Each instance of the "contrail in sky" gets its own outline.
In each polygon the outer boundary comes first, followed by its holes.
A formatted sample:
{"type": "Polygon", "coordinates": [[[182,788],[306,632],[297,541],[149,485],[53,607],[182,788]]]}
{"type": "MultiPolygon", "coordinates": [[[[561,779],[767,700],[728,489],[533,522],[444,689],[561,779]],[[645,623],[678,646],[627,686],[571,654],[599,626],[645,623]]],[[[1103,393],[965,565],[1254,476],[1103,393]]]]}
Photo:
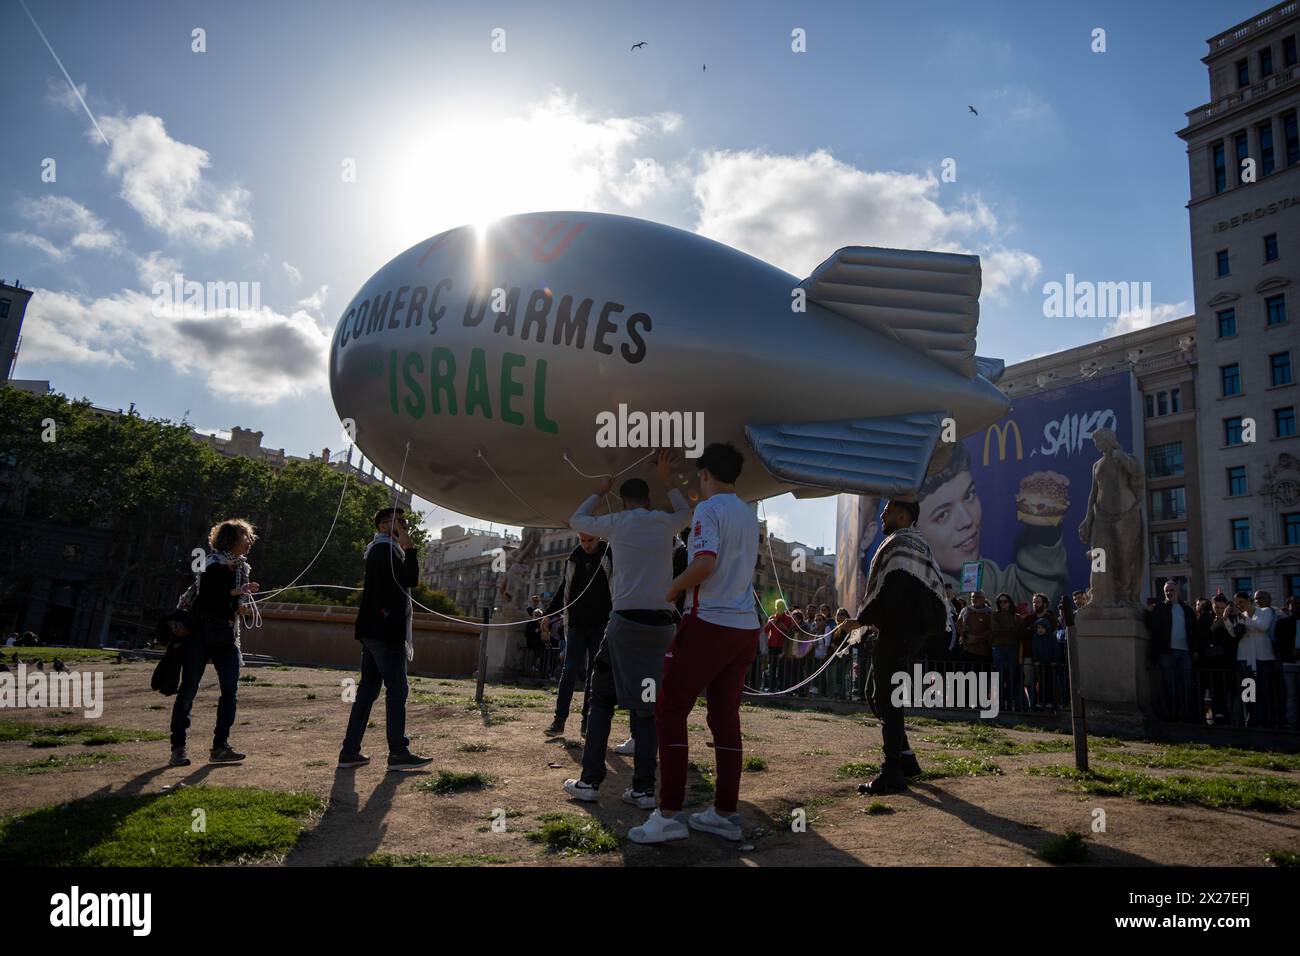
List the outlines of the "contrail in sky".
{"type": "Polygon", "coordinates": [[[80,103],[107,147],[110,144],[71,77],[23,0],[18,1],[65,77],[77,99],[80,103]]]}

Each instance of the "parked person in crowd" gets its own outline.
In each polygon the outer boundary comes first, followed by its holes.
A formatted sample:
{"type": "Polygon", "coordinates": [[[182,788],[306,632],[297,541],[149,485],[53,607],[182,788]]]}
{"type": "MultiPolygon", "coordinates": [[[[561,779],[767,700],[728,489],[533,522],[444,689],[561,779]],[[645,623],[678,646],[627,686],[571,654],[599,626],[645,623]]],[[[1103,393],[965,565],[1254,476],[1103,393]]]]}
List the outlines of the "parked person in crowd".
{"type": "Polygon", "coordinates": [[[993,660],[999,675],[999,708],[1014,712],[1024,709],[1019,670],[1020,622],[1008,592],[997,594],[990,620],[990,640],[993,660]]]}
{"type": "Polygon", "coordinates": [[[1089,599],[1088,591],[1080,589],[1072,592],[1072,599],[1074,606],[1076,612],[1087,606],[1089,599]]]}
{"type": "MultiPolygon", "coordinates": [[[[1196,703],[1199,711],[1207,691],[1209,695],[1209,721],[1215,723],[1227,720],[1229,712],[1229,694],[1235,668],[1235,642],[1225,629],[1215,627],[1217,617],[1212,601],[1201,597],[1195,604],[1196,619],[1193,664],[1197,668],[1198,686],[1196,703]]],[[[1227,606],[1227,600],[1220,595],[1223,604],[1227,606]]]]}
{"type": "MultiPolygon", "coordinates": [[[[786,678],[787,687],[801,683],[808,675],[808,664],[810,657],[812,621],[805,618],[804,611],[796,607],[791,614],[794,627],[787,656],[788,664],[786,678]]],[[[797,696],[804,697],[809,696],[806,685],[796,692],[797,696]]]]}
{"type": "Polygon", "coordinates": [[[1241,666],[1237,659],[1241,641],[1246,635],[1245,623],[1234,601],[1230,601],[1224,594],[1218,593],[1211,601],[1216,620],[1211,626],[1211,639],[1225,648],[1230,660],[1230,667],[1225,663],[1224,668],[1228,673],[1225,688],[1230,717],[1235,725],[1245,725],[1245,706],[1241,699],[1241,666]]]}
{"type": "Polygon", "coordinates": [[[875,779],[859,787],[859,791],[876,795],[906,790],[906,779],[920,775],[921,769],[905,733],[903,709],[894,703],[892,675],[905,670],[930,634],[945,632],[951,625],[942,574],[925,539],[915,527],[921,510],[916,503],[895,499],[888,502],[881,515],[881,527],[887,536],[879,546],[869,568],[865,601],[857,617],[858,624],[875,628],[877,632],[872,664],[874,675],[871,690],[875,714],[881,719],[884,761],[875,779]]]}
{"type": "Polygon", "coordinates": [[[1148,653],[1151,662],[1159,667],[1162,691],[1162,716],[1167,720],[1189,721],[1196,719],[1196,703],[1193,699],[1193,652],[1195,648],[1195,612],[1182,598],[1178,583],[1172,579],[1167,579],[1163,587],[1165,601],[1145,615],[1144,621],[1150,640],[1148,653]]]}
{"type": "MultiPolygon", "coordinates": [[[[564,577],[547,607],[547,614],[556,615],[562,612],[565,620],[566,651],[557,694],[553,721],[545,731],[548,736],[562,736],[569,713],[578,672],[589,673],[605,631],[612,605],[611,584],[613,551],[608,544],[595,535],[579,533],[578,543],[566,560],[564,577]]],[[[585,735],[588,725],[589,695],[584,694],[580,730],[585,735]]]]}
{"type": "Polygon", "coordinates": [[[664,658],[663,687],[656,708],[663,778],[658,807],[643,825],[632,828],[628,836],[637,843],[657,843],[690,835],[680,816],[684,800],[689,753],[687,720],[701,692],[706,694],[707,719],[714,741],[716,772],[714,803],[706,811],[689,815],[688,827],[738,842],[743,837],[737,805],[743,754],[740,721],[740,706],[745,675],[754,658],[759,624],[752,587],[761,532],[753,508],[735,494],[735,483],[743,469],[744,455],[730,444],[709,444],[696,461],[702,501],[694,508],[689,567],[670,584],[666,596],[670,601],[683,591],[687,593],[687,611],[664,658]]]}
{"type": "Polygon", "coordinates": [[[787,610],[786,601],[777,598],[774,607],[774,613],[764,627],[767,648],[765,676],[762,691],[781,689],[782,685],[778,681],[778,666],[786,651],[787,641],[795,626],[794,620],[787,610]]]}
{"type": "Polygon", "coordinates": [[[1297,623],[1300,619],[1300,595],[1291,595],[1285,605],[1286,615],[1278,618],[1274,632],[1274,643],[1281,667],[1285,700],[1284,711],[1285,725],[1294,728],[1300,726],[1300,657],[1297,653],[1297,623]]]}
{"type": "Polygon", "coordinates": [[[245,519],[229,519],[213,526],[208,535],[208,550],[203,567],[187,595],[191,633],[186,643],[181,683],[173,707],[170,726],[171,766],[188,766],[191,762],[186,753],[186,741],[194,701],[209,661],[217,674],[220,690],[210,758],[212,762],[236,762],[244,760],[246,755],[230,746],[229,735],[235,721],[241,663],[240,634],[244,621],[241,612],[260,588],[251,578],[251,569],[246,557],[257,539],[253,526],[245,519]]]}
{"type": "Polygon", "coordinates": [[[539,607],[525,609],[530,618],[525,625],[524,630],[526,649],[531,655],[531,673],[540,674],[542,670],[545,645],[545,637],[543,629],[544,621],[544,611],[539,607]]]}
{"type": "Polygon", "coordinates": [[[22,637],[17,642],[18,646],[36,647],[41,645],[41,641],[39,637],[35,632],[29,630],[22,633],[22,637]]]}
{"type": "MultiPolygon", "coordinates": [[[[812,631],[814,635],[821,634],[820,638],[815,640],[812,646],[812,667],[814,672],[821,668],[825,662],[827,657],[830,631],[834,629],[834,624],[828,620],[825,614],[820,611],[815,615],[812,631]]],[[[812,695],[824,695],[825,681],[825,671],[809,685],[809,690],[812,695]]]]}
{"type": "Polygon", "coordinates": [[[967,660],[983,669],[992,659],[991,645],[993,608],[988,602],[985,593],[981,590],[972,591],[970,605],[961,611],[959,625],[963,635],[963,649],[967,660]]]}
{"type": "Polygon", "coordinates": [[[1252,605],[1252,597],[1243,591],[1236,592],[1235,601],[1246,629],[1246,635],[1238,644],[1239,672],[1243,665],[1256,682],[1256,706],[1249,709],[1252,723],[1268,727],[1277,726],[1279,715],[1281,672],[1273,644],[1274,630],[1278,615],[1276,609],[1271,606],[1271,595],[1266,591],[1260,590],[1255,592],[1252,605]]]}
{"type": "Polygon", "coordinates": [[[378,510],[372,518],[377,532],[362,554],[365,568],[362,595],[355,626],[355,638],[362,644],[361,679],[357,686],[338,763],[341,770],[367,765],[371,759],[362,753],[361,746],[373,706],[382,686],[385,692],[385,716],[388,753],[387,767],[390,772],[408,771],[428,765],[432,760],[411,752],[405,731],[408,688],[407,666],[414,653],[410,591],[419,581],[419,554],[408,532],[403,508],[391,507],[378,510]]]}
{"type": "MultiPolygon", "coordinates": [[[[852,619],[847,609],[841,607],[836,610],[834,621],[828,632],[829,649],[833,652],[844,647],[850,651],[855,650],[846,643],[852,633],[858,626],[852,619]]],[[[841,662],[830,666],[831,679],[839,682],[831,685],[834,689],[833,693],[838,694],[847,690],[851,699],[855,689],[853,683],[853,670],[849,670],[849,680],[847,688],[843,680],[844,668],[841,662]]],[[[851,661],[852,657],[851,653],[847,653],[840,661],[851,661]]]]}
{"type": "Polygon", "coordinates": [[[1043,592],[1033,593],[1030,611],[1022,617],[1022,651],[1027,662],[1025,668],[1026,682],[1031,689],[1031,698],[1034,710],[1047,710],[1055,704],[1053,690],[1053,667],[1055,663],[1056,647],[1055,633],[1057,626],[1056,618],[1050,607],[1048,598],[1043,592]]]}
{"type": "MultiPolygon", "coordinates": [[[[603,537],[614,550],[618,560],[613,565],[611,615],[594,666],[581,777],[564,781],[564,790],[578,799],[594,803],[606,774],[606,752],[615,706],[628,708],[634,752],[633,785],[622,793],[623,801],[642,809],[654,808],[657,749],[656,704],[666,693],[665,654],[676,630],[673,596],[665,597],[671,578],[675,533],[690,516],[690,507],[672,479],[673,452],[660,451],[655,465],[673,511],[651,510],[649,485],[640,478],[627,479],[618,490],[623,510],[598,516],[593,512],[612,487],[612,478],[605,478],[570,518],[569,524],[576,532],[603,537]]],[[[752,612],[753,594],[747,596],[752,612]]],[[[751,661],[757,644],[751,644],[751,661]]]]}
{"type": "Polygon", "coordinates": [[[17,645],[19,638],[19,634],[16,632],[12,632],[6,639],[4,646],[7,647],[13,647],[17,645]]]}

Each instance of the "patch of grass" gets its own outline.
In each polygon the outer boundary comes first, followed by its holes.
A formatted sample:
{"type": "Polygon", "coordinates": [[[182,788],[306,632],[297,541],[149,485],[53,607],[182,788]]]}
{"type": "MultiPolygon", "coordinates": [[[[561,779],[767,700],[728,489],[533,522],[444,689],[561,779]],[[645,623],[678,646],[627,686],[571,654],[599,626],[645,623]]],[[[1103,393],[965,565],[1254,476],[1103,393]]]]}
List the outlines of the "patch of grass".
{"type": "Polygon", "coordinates": [[[940,754],[935,757],[929,766],[925,768],[920,776],[914,779],[925,781],[967,776],[982,776],[1003,775],[1003,771],[998,764],[984,756],[968,756],[940,754]]]}
{"type": "Polygon", "coordinates": [[[1057,740],[1017,742],[998,729],[988,725],[968,725],[967,729],[959,729],[921,737],[923,741],[936,744],[946,749],[969,750],[986,756],[1017,756],[1027,754],[1064,752],[1072,749],[1072,742],[1067,740],[1057,740]]]}
{"type": "Polygon", "coordinates": [[[706,726],[698,723],[688,723],[687,731],[694,732],[703,732],[706,730],[706,726]]]}
{"type": "Polygon", "coordinates": [[[1265,860],[1276,866],[1283,867],[1300,867],[1300,852],[1286,849],[1272,849],[1267,852],[1265,856],[1265,860]]]}
{"type": "Polygon", "coordinates": [[[1067,864],[1080,864],[1086,862],[1088,850],[1087,845],[1082,834],[1076,831],[1071,830],[1062,835],[1048,840],[1039,850],[1036,855],[1046,862],[1058,865],[1067,864]]]}
{"type": "Polygon", "coordinates": [[[481,772],[475,771],[464,772],[463,771],[440,770],[437,777],[424,781],[417,785],[417,789],[442,795],[469,790],[477,790],[491,787],[491,778],[481,772]]]}
{"type": "Polygon", "coordinates": [[[312,794],[252,789],[197,786],[179,789],[168,793],[80,799],[64,805],[43,808],[0,820],[0,864],[58,866],[188,866],[244,862],[284,853],[294,845],[307,817],[323,810],[323,800],[312,794]],[[193,832],[196,808],[204,811],[206,832],[193,832]]]}
{"type": "Polygon", "coordinates": [[[155,731],[117,728],[90,723],[62,723],[56,724],[13,721],[0,721],[0,741],[29,741],[31,747],[54,747],[72,743],[95,746],[167,739],[167,734],[155,731]]]}
{"type": "Polygon", "coordinates": [[[1110,762],[1153,769],[1198,769],[1214,767],[1237,766],[1285,772],[1300,771],[1300,755],[1258,751],[1229,747],[1215,747],[1210,745],[1190,743],[1164,746],[1155,751],[1113,750],[1100,750],[1097,758],[1110,762]]]}
{"type": "Polygon", "coordinates": [[[1026,769],[1032,775],[1055,777],[1073,781],[1080,792],[1104,796],[1126,796],[1144,803],[1175,805],[1193,804],[1218,809],[1223,808],[1277,812],[1300,808],[1300,783],[1269,776],[1245,775],[1237,777],[1191,776],[1182,775],[1159,777],[1128,770],[1097,768],[1083,773],[1070,766],[1050,765],[1026,769]]]}
{"type": "Polygon", "coordinates": [[[688,765],[688,769],[691,773],[688,778],[688,789],[689,803],[694,804],[712,800],[716,790],[716,781],[713,769],[695,761],[691,761],[688,765]]]}
{"type": "MultiPolygon", "coordinates": [[[[11,665],[15,652],[23,663],[32,663],[39,659],[48,666],[56,657],[68,664],[79,664],[93,662],[115,662],[119,653],[119,649],[92,648],[45,647],[13,647],[4,649],[0,659],[11,665]]],[[[122,650],[123,654],[134,654],[132,650],[122,650]]]]}
{"type": "Polygon", "coordinates": [[[244,674],[240,676],[239,681],[241,683],[249,684],[257,682],[258,679],[256,675],[252,674],[244,674]]]}
{"type": "Polygon", "coordinates": [[[802,755],[807,756],[830,756],[832,752],[826,749],[820,748],[802,752],[802,755]]]}
{"type": "Polygon", "coordinates": [[[511,862],[509,858],[485,854],[461,853],[430,854],[426,853],[400,854],[385,852],[377,852],[354,861],[350,865],[354,867],[464,867],[502,864],[511,862]]]}
{"type": "Polygon", "coordinates": [[[797,820],[796,811],[804,810],[805,823],[814,824],[820,821],[829,807],[837,803],[843,798],[839,795],[829,794],[820,794],[799,802],[792,802],[785,812],[782,822],[787,829],[797,820]]]}
{"type": "Polygon", "coordinates": [[[834,776],[836,780],[853,779],[870,779],[880,772],[879,764],[864,762],[850,762],[842,765],[837,769],[834,776]]]}
{"type": "Polygon", "coordinates": [[[766,759],[760,756],[753,755],[744,757],[742,768],[743,772],[759,772],[767,770],[768,766],[766,759]]]}
{"type": "Polygon", "coordinates": [[[527,833],[527,838],[531,841],[543,844],[547,851],[567,856],[610,852],[618,849],[618,838],[609,828],[594,818],[574,814],[546,813],[539,817],[540,829],[527,833]]]}
{"type": "Polygon", "coordinates": [[[479,742],[463,742],[457,747],[458,751],[468,753],[479,753],[486,752],[491,749],[489,743],[479,742]]]}
{"type": "Polygon", "coordinates": [[[896,812],[894,808],[882,802],[877,801],[873,801],[866,807],[864,812],[870,815],[880,815],[891,814],[896,812]]]}
{"type": "Polygon", "coordinates": [[[746,733],[742,732],[742,740],[749,742],[768,742],[768,738],[762,735],[746,733]]]}
{"type": "Polygon", "coordinates": [[[14,764],[0,764],[0,773],[23,775],[28,775],[77,770],[123,760],[123,755],[99,752],[97,753],[81,753],[66,755],[51,755],[43,759],[14,764]]]}

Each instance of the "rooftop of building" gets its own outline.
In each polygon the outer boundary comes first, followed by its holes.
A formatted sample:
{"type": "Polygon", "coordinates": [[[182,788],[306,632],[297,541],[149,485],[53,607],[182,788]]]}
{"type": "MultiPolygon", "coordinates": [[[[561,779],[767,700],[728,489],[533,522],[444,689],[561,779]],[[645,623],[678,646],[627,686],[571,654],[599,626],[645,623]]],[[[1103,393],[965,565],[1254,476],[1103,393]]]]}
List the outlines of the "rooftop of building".
{"type": "Polygon", "coordinates": [[[1220,56],[1233,52],[1235,48],[1256,38],[1260,33],[1277,27],[1300,14],[1300,3],[1295,0],[1288,0],[1243,21],[1206,40],[1209,51],[1202,61],[1207,62],[1220,56]]]}

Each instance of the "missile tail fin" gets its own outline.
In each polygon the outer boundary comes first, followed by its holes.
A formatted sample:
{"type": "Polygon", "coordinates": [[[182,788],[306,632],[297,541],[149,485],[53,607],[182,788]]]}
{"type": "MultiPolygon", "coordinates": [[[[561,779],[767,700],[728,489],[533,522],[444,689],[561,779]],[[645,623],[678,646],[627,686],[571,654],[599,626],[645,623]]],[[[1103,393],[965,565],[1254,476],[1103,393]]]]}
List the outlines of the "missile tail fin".
{"type": "Polygon", "coordinates": [[[801,283],[811,300],[836,313],[908,345],[971,379],[981,372],[975,360],[975,335],[978,322],[981,269],[979,256],[869,247],[846,247],[838,250],[801,283]]]}
{"type": "Polygon", "coordinates": [[[937,411],[896,416],[851,420],[747,425],[745,434],[765,468],[779,480],[806,487],[889,496],[909,496],[918,492],[932,457],[946,412],[937,411]]]}

